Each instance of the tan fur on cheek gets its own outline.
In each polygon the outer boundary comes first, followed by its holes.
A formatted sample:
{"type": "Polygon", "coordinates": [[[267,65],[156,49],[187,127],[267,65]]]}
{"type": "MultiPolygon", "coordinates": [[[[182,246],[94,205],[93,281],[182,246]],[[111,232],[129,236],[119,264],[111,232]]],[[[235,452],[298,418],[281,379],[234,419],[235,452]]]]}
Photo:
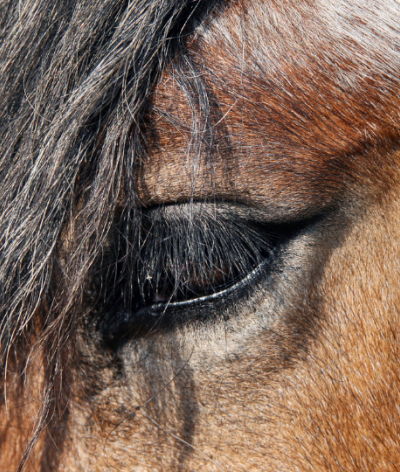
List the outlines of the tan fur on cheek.
{"type": "Polygon", "coordinates": [[[388,195],[387,204],[370,209],[364,219],[355,225],[344,246],[333,255],[327,268],[325,282],[322,288],[325,298],[326,326],[310,355],[306,376],[307,382],[302,389],[302,401],[310,407],[299,409],[299,438],[303,438],[305,449],[304,454],[314,463],[329,470],[396,470],[400,461],[400,446],[399,442],[400,424],[399,410],[400,400],[398,387],[400,375],[400,293],[398,288],[400,279],[400,196],[397,189],[395,195],[388,195]],[[304,435],[305,425],[309,431],[307,440],[304,435]]]}
{"type": "MultiPolygon", "coordinates": [[[[370,208],[366,214],[355,223],[342,246],[333,252],[316,296],[323,299],[319,316],[320,330],[305,359],[297,361],[292,369],[270,374],[262,354],[265,348],[260,339],[252,352],[259,352],[260,356],[251,356],[220,370],[220,383],[202,387],[200,402],[206,405],[195,444],[200,451],[217,460],[222,470],[253,471],[355,471],[397,470],[400,462],[400,400],[398,387],[400,375],[400,312],[400,295],[398,289],[400,277],[400,195],[397,191],[387,196],[386,202],[370,208]]],[[[209,462],[197,460],[184,470],[219,470],[209,462]]]]}

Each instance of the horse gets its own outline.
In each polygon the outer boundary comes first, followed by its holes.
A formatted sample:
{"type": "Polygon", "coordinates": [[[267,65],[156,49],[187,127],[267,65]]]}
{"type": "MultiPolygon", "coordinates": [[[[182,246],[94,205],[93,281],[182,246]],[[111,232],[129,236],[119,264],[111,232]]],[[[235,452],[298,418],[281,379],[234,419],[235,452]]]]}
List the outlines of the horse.
{"type": "Polygon", "coordinates": [[[400,469],[400,291],[400,3],[396,0],[113,0],[0,0],[0,34],[0,222],[1,470],[55,472],[239,471],[346,472],[400,469]]]}

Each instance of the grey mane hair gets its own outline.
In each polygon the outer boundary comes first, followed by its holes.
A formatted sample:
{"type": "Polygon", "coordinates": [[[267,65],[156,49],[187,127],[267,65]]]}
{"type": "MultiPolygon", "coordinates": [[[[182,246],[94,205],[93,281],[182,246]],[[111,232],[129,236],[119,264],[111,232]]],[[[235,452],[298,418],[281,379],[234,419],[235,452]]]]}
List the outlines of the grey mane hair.
{"type": "Polygon", "coordinates": [[[130,1],[100,0],[56,0],[50,3],[45,0],[0,0],[0,98],[0,173],[1,177],[0,200],[0,339],[4,382],[11,353],[16,346],[22,360],[30,333],[35,332],[36,345],[46,346],[46,386],[44,390],[42,414],[35,433],[22,462],[22,466],[46,422],[56,377],[61,370],[60,353],[74,322],[71,311],[82,295],[83,286],[93,262],[100,254],[111,225],[121,191],[134,199],[134,175],[141,141],[139,123],[148,97],[180,39],[194,11],[199,10],[201,3],[185,0],[138,0],[130,1]],[[63,238],[73,219],[75,240],[71,242],[67,257],[61,265],[59,256],[63,238]],[[40,328],[32,321],[41,313],[40,328]]]}
{"type": "Polygon", "coordinates": [[[174,23],[185,7],[186,1],[144,0],[134,2],[92,1],[55,2],[50,9],[45,1],[1,2],[1,10],[4,14],[1,35],[1,85],[2,108],[0,112],[1,134],[1,230],[0,277],[1,335],[2,345],[12,343],[32,318],[49,286],[52,274],[57,243],[74,201],[78,175],[83,166],[90,166],[92,173],[89,197],[79,219],[82,223],[80,241],[68,265],[76,265],[74,284],[68,289],[71,304],[90,265],[102,245],[120,189],[123,171],[129,172],[134,164],[134,144],[132,140],[132,128],[168,54],[168,42],[174,23]],[[99,149],[94,150],[104,127],[105,133],[99,149]]]}

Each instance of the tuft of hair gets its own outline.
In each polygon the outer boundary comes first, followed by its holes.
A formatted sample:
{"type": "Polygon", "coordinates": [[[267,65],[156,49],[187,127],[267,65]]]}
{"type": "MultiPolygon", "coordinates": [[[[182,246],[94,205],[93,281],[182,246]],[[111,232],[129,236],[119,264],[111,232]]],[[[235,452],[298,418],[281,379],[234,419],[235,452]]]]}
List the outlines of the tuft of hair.
{"type": "Polygon", "coordinates": [[[63,369],[62,352],[77,321],[76,309],[83,296],[91,267],[102,252],[118,207],[122,206],[118,211],[128,232],[134,223],[131,208],[135,206],[135,173],[140,161],[143,143],[141,125],[147,102],[154,85],[168,62],[184,45],[185,38],[193,29],[200,14],[209,14],[210,2],[179,0],[78,0],[49,2],[45,0],[0,0],[0,41],[0,179],[0,335],[3,395],[10,365],[22,375],[34,349],[44,350],[45,385],[43,389],[43,403],[34,434],[21,463],[21,469],[48,419],[63,369]]]}

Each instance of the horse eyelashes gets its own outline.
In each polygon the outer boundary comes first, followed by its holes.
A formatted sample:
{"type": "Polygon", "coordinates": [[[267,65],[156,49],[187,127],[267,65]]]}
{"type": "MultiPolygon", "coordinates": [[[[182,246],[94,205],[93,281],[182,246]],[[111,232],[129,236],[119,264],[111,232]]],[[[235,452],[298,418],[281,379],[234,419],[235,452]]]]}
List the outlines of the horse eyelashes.
{"type": "Polygon", "coordinates": [[[129,232],[121,226],[109,238],[113,243],[94,272],[88,300],[96,313],[107,313],[113,323],[119,317],[131,324],[152,325],[151,317],[160,315],[164,322],[172,325],[183,322],[190,316],[184,315],[185,307],[200,308],[199,304],[208,305],[201,308],[202,320],[211,316],[216,305],[235,303],[240,297],[250,295],[255,285],[263,279],[268,278],[276,265],[274,261],[281,257],[291,240],[318,221],[318,217],[290,223],[275,223],[265,220],[265,215],[260,211],[235,205],[198,203],[194,204],[175,204],[144,209],[136,209],[129,221],[129,232]]]}
{"type": "Polygon", "coordinates": [[[253,270],[270,255],[273,247],[274,236],[265,231],[265,228],[243,221],[212,215],[204,211],[194,215],[185,214],[176,209],[158,208],[143,214],[140,228],[136,235],[136,246],[133,250],[131,267],[135,273],[131,288],[142,305],[183,301],[206,296],[225,289],[234,284],[253,270]]]}
{"type": "Polygon", "coordinates": [[[256,287],[278,270],[292,241],[305,231],[309,231],[320,220],[319,216],[289,223],[268,222],[263,211],[233,204],[219,204],[195,203],[160,206],[147,209],[135,209],[129,220],[121,218],[126,227],[115,225],[116,232],[110,235],[111,244],[91,279],[92,283],[88,300],[92,307],[91,311],[106,344],[114,349],[135,336],[148,334],[161,329],[168,330],[187,323],[208,322],[220,317],[228,308],[236,306],[240,299],[250,297],[256,287]]]}

